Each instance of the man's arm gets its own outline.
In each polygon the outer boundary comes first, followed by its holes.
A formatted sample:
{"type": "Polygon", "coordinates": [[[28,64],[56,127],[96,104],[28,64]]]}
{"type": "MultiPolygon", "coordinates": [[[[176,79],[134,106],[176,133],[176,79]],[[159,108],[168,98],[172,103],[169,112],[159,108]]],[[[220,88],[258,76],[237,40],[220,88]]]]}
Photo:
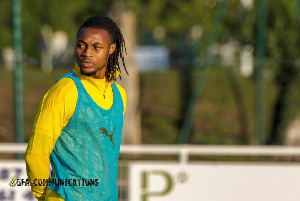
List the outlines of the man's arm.
{"type": "Polygon", "coordinates": [[[63,127],[67,125],[74,112],[78,96],[75,85],[70,79],[64,78],[55,84],[46,94],[43,98],[38,111],[26,152],[26,169],[29,181],[30,181],[33,195],[39,200],[44,200],[45,195],[47,188],[46,186],[39,186],[37,180],[50,179],[50,155],[55,145],[55,143],[60,134],[63,127]]]}

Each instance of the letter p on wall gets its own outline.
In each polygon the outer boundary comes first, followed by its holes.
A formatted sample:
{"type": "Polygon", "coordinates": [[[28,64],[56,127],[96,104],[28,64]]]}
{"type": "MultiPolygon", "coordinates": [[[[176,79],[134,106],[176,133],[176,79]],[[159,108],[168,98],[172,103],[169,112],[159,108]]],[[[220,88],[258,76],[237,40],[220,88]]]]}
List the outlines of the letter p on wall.
{"type": "Polygon", "coordinates": [[[157,171],[144,171],[142,172],[141,183],[142,184],[141,189],[142,189],[141,194],[141,200],[144,201],[148,201],[150,197],[154,196],[156,197],[160,197],[164,196],[168,194],[172,191],[174,184],[172,177],[168,172],[156,170],[157,171]]]}

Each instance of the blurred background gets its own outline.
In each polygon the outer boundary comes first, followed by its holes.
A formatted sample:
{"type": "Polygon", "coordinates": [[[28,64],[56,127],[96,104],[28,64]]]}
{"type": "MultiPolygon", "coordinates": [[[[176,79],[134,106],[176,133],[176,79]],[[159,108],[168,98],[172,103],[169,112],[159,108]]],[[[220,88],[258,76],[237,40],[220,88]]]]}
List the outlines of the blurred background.
{"type": "MultiPolygon", "coordinates": [[[[27,143],[30,137],[33,122],[42,97],[58,78],[74,68],[75,62],[74,50],[77,30],[87,18],[95,14],[107,15],[114,19],[120,27],[126,40],[127,54],[125,60],[129,75],[121,68],[122,80],[117,80],[128,92],[128,108],[125,115],[123,138],[123,145],[174,145],[178,144],[201,145],[286,145],[295,146],[300,144],[300,80],[299,76],[300,62],[300,39],[299,34],[300,12],[300,1],[264,0],[135,0],[128,1],[114,0],[67,0],[61,1],[13,0],[0,2],[0,53],[0,142],[6,143],[21,142],[27,143]]],[[[299,161],[296,157],[285,159],[274,157],[269,160],[299,161]]],[[[0,154],[1,159],[12,159],[14,155],[0,154]]]]}
{"type": "MultiPolygon", "coordinates": [[[[132,1],[69,1],[34,1],[23,0],[20,14],[22,35],[21,39],[22,53],[23,88],[24,128],[24,142],[28,141],[35,115],[42,97],[57,78],[75,67],[74,51],[76,36],[79,27],[88,17],[97,13],[111,16],[120,26],[126,39],[128,51],[126,62],[129,67],[129,77],[123,69],[122,79],[135,79],[133,89],[138,91],[135,96],[136,112],[140,112],[140,132],[134,136],[137,140],[127,140],[145,144],[174,144],[178,143],[199,144],[274,144],[299,143],[300,133],[293,133],[300,129],[299,82],[298,73],[300,64],[298,47],[300,42],[298,35],[300,19],[296,0],[286,1],[274,0],[265,2],[249,0],[240,0],[220,1],[216,0],[190,1],[175,0],[155,1],[138,0],[132,1]],[[191,128],[186,130],[187,139],[179,138],[185,124],[191,128]],[[295,135],[299,136],[294,142],[288,140],[295,135]],[[191,116],[188,123],[185,122],[187,116],[191,116]],[[194,109],[193,114],[189,111],[189,107],[194,109]]],[[[12,1],[1,1],[0,6],[0,49],[1,53],[0,68],[0,94],[0,142],[16,142],[14,111],[14,82],[15,55],[14,50],[12,1]]],[[[131,93],[130,86],[123,86],[131,93]]]]}

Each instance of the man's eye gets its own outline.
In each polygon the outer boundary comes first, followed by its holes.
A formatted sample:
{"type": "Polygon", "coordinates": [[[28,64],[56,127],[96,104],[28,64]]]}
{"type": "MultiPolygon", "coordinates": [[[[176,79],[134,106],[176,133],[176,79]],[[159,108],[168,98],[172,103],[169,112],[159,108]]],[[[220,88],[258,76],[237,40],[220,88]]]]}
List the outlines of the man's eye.
{"type": "Polygon", "coordinates": [[[79,48],[83,48],[85,46],[82,44],[77,44],[78,49],[79,48]]]}
{"type": "Polygon", "coordinates": [[[99,49],[100,49],[102,48],[98,46],[94,46],[94,48],[98,50],[99,49]]]}

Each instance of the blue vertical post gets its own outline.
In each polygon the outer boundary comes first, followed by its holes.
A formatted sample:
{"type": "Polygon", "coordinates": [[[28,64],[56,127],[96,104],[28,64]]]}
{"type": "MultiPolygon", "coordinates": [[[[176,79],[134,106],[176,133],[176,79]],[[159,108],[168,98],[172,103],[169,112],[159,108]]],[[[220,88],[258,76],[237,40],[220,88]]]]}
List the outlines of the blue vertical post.
{"type": "Polygon", "coordinates": [[[263,72],[264,67],[265,47],[265,34],[264,36],[265,31],[267,16],[267,4],[266,0],[257,0],[257,45],[256,43],[257,47],[256,78],[256,132],[257,144],[261,145],[265,143],[264,128],[264,93],[263,72]]]}
{"type": "Polygon", "coordinates": [[[15,106],[15,124],[16,142],[20,143],[25,141],[24,140],[23,118],[23,79],[22,58],[22,38],[21,17],[21,0],[13,0],[12,3],[13,25],[13,40],[15,56],[15,61],[14,82],[15,106]]]}

